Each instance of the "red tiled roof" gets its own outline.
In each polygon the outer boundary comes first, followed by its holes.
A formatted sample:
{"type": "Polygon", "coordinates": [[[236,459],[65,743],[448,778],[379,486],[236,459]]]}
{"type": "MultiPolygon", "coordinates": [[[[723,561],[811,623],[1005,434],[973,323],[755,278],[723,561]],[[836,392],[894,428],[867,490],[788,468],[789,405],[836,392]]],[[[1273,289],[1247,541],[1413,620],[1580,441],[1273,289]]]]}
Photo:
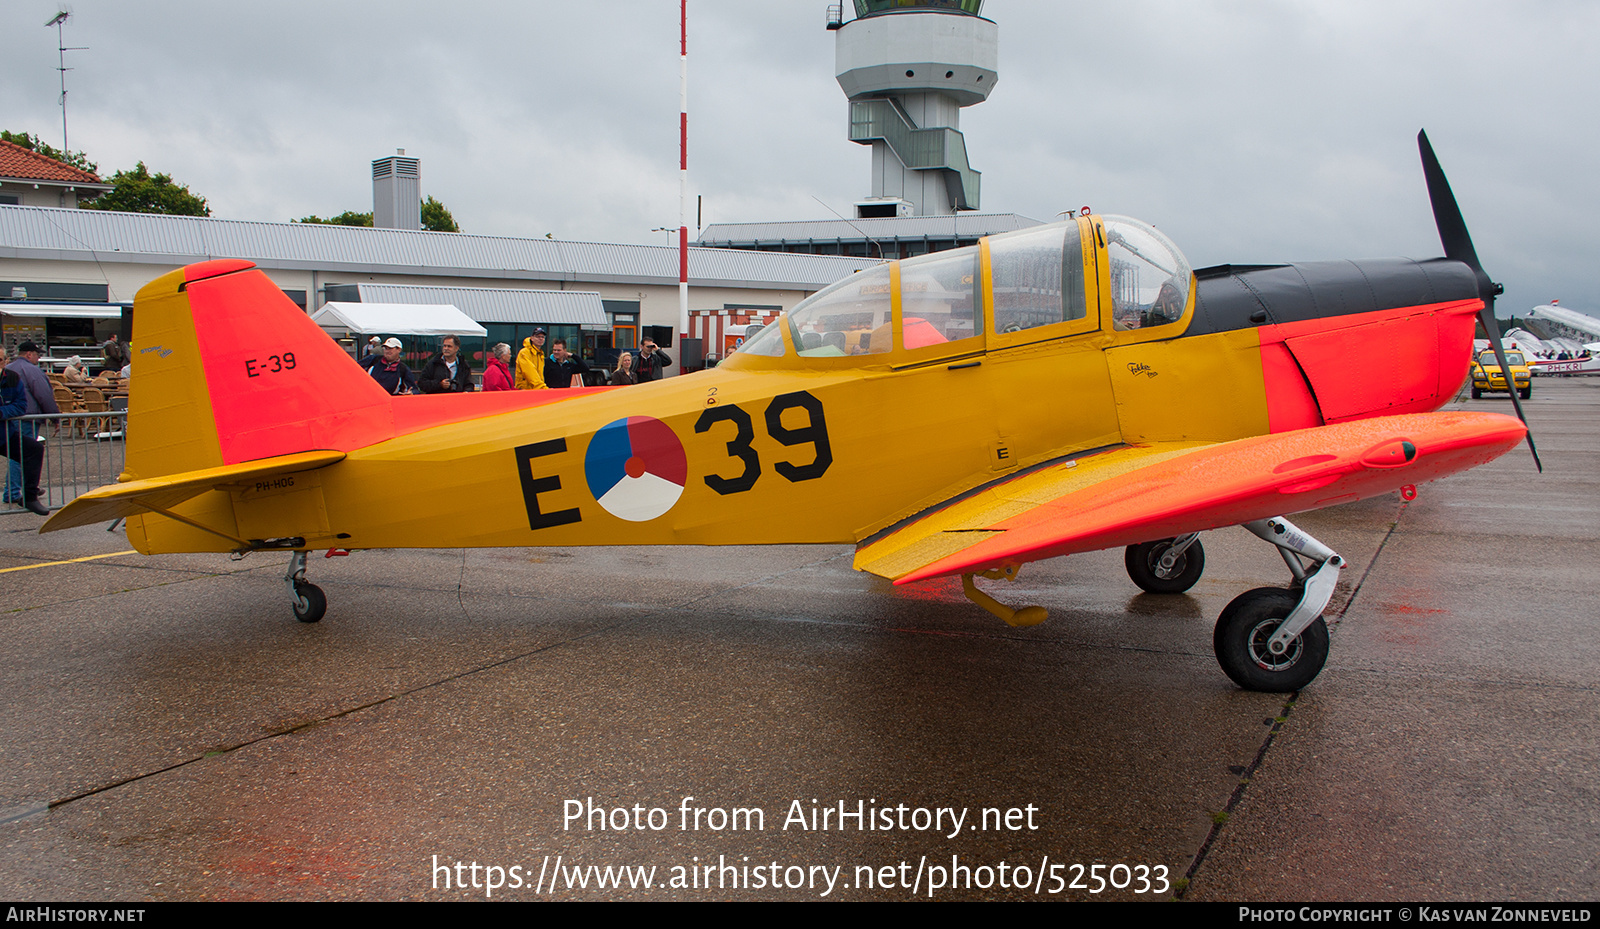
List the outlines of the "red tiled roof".
{"type": "Polygon", "coordinates": [[[102,184],[98,176],[29,150],[17,144],[0,140],[0,177],[59,182],[91,184],[102,184]]]}

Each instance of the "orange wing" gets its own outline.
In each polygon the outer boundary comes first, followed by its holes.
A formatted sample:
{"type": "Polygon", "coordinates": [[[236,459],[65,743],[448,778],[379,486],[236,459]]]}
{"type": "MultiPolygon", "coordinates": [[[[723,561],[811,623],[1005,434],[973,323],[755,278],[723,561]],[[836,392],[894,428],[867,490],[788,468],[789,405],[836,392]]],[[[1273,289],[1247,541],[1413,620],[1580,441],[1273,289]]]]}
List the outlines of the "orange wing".
{"type": "Polygon", "coordinates": [[[1448,412],[1383,417],[1215,444],[1173,443],[1121,447],[1062,462],[1002,481],[937,507],[861,543],[854,566],[902,583],[1014,565],[1056,556],[1127,545],[1347,502],[1393,491],[1485,463],[1514,447],[1527,431],[1519,421],[1499,414],[1448,412]]]}

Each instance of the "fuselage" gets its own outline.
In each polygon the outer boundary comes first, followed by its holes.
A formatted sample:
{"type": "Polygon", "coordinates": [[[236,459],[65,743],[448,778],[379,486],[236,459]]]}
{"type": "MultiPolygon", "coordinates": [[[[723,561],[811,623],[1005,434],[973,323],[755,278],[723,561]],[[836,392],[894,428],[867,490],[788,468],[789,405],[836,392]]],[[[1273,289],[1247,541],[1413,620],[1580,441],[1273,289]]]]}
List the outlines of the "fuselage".
{"type": "MultiPolygon", "coordinates": [[[[159,370],[134,381],[130,443],[171,437],[160,453],[129,447],[131,478],[331,447],[346,455],[333,465],[272,480],[221,486],[172,510],[129,519],[129,538],[143,551],[229,551],[241,546],[347,548],[671,544],[855,543],[913,514],[1050,462],[1120,445],[1165,441],[1217,442],[1374,416],[1436,409],[1465,379],[1478,300],[1470,270],[1455,262],[1213,268],[1195,275],[1166,237],[1130,219],[1087,217],[983,240],[981,245],[882,265],[821,291],[711,371],[626,388],[430,397],[370,397],[370,380],[323,335],[292,320],[231,319],[238,299],[267,300],[228,273],[140,302],[134,323],[169,312],[155,301],[189,299],[209,397],[191,415],[216,438],[179,435],[192,426],[159,370]],[[261,376],[261,364],[296,350],[292,369],[261,376]],[[188,464],[181,443],[192,439],[197,460],[188,464]]],[[[134,337],[140,346],[165,339],[178,348],[170,379],[187,376],[175,324],[134,337]]],[[[287,305],[250,308],[256,314],[299,313],[287,305]]]]}

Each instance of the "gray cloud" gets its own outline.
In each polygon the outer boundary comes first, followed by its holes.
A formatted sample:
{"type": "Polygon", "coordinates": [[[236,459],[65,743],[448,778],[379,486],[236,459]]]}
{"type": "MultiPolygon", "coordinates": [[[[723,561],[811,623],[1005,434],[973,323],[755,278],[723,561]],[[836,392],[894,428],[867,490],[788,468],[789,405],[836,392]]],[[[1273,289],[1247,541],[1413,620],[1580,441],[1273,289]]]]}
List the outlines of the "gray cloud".
{"type": "MultiPolygon", "coordinates": [[[[1595,240],[1594,110],[1600,7],[1576,1],[1510,5],[1481,2],[1133,2],[1102,4],[991,0],[985,11],[1001,25],[1001,80],[991,100],[963,113],[970,154],[984,176],[984,208],[1045,218],[1081,206],[1142,217],[1168,231],[1196,263],[1439,253],[1412,137],[1425,125],[1451,178],[1486,266],[1507,288],[1502,314],[1556,298],[1581,309],[1600,310],[1600,288],[1587,273],[1595,240]]],[[[650,228],[677,223],[677,4],[650,0],[581,4],[281,2],[253,6],[77,0],[67,40],[92,50],[69,54],[72,142],[110,171],[142,160],[208,196],[218,217],[272,220],[370,207],[369,161],[400,147],[424,159],[424,185],[472,232],[660,243],[650,228]]],[[[832,78],[832,35],[823,29],[825,2],[753,3],[691,0],[691,193],[705,195],[708,222],[825,217],[814,197],[842,211],[867,191],[867,150],[845,140],[845,102],[832,78]]],[[[0,9],[0,30],[10,38],[0,91],[0,124],[59,142],[54,30],[41,28],[57,7],[31,0],[0,9]]]]}

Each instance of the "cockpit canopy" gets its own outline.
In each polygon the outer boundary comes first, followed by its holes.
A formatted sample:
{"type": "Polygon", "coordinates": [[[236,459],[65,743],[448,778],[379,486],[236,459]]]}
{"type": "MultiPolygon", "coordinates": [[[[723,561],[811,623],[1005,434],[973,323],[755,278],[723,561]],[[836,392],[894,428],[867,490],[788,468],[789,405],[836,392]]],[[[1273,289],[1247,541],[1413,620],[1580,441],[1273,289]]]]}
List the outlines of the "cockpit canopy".
{"type": "Polygon", "coordinates": [[[1086,217],[984,238],[979,246],[951,250],[888,263],[854,275],[819,291],[745,344],[738,354],[773,357],[785,356],[789,344],[800,358],[837,358],[911,353],[911,358],[964,354],[1099,329],[1104,305],[1114,332],[1170,326],[1183,319],[1194,280],[1188,261],[1167,237],[1148,225],[1124,216],[1086,217]]]}
{"type": "Polygon", "coordinates": [[[1105,249],[1109,260],[1112,313],[1115,329],[1122,330],[1166,325],[1178,321],[1184,313],[1193,281],[1192,268],[1174,243],[1153,227],[1128,217],[1105,216],[1105,249]]]}

